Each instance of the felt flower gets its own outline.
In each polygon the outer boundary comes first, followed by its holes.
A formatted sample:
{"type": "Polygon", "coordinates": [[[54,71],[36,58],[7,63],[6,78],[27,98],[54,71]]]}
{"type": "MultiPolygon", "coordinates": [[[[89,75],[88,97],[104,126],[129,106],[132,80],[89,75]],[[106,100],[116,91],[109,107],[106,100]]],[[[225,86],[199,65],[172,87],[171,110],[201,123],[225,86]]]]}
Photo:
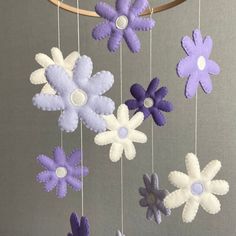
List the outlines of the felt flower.
{"type": "Polygon", "coordinates": [[[110,150],[110,157],[111,161],[116,162],[120,160],[124,151],[127,159],[130,160],[134,159],[136,155],[136,151],[133,142],[142,143],[147,142],[147,138],[145,134],[135,129],[143,123],[144,115],[140,112],[136,113],[130,120],[129,117],[129,112],[128,108],[125,104],[121,104],[118,108],[117,113],[117,119],[113,114],[108,116],[104,116],[105,121],[106,120],[108,131],[103,132],[96,135],[94,140],[97,145],[105,145],[112,144],[110,150]]]}
{"type": "Polygon", "coordinates": [[[72,72],[75,62],[78,58],[79,57],[79,53],[75,51],[71,53],[64,59],[63,55],[60,49],[54,47],[51,49],[52,59],[48,56],[42,53],[36,54],[35,59],[42,68],[38,69],[31,74],[30,79],[31,83],[36,85],[40,84],[44,84],[43,89],[42,87],[41,93],[51,94],[55,94],[56,92],[50,85],[47,81],[45,75],[45,71],[49,65],[58,65],[64,68],[70,77],[72,77],[72,72]]]}
{"type": "Polygon", "coordinates": [[[71,230],[72,232],[67,234],[67,236],[89,236],[90,234],[90,229],[89,222],[87,218],[87,217],[82,216],[80,220],[76,213],[72,213],[70,217],[71,230]]]}
{"type": "Polygon", "coordinates": [[[187,223],[193,221],[198,211],[199,205],[207,212],[211,214],[215,214],[219,212],[221,208],[221,205],[219,201],[214,195],[225,195],[229,191],[229,187],[228,183],[224,180],[213,180],[213,179],[221,168],[221,162],[217,160],[211,161],[201,172],[198,159],[194,154],[190,153],[185,157],[185,162],[188,175],[178,171],[174,171],[169,174],[169,181],[175,186],[179,189],[171,193],[164,199],[164,203],[166,207],[171,209],[176,208],[180,206],[186,202],[182,215],[183,221],[187,223]]]}
{"type": "Polygon", "coordinates": [[[195,95],[198,88],[199,83],[206,94],[211,93],[212,89],[212,83],[210,75],[218,75],[220,72],[220,68],[217,63],[209,59],[212,49],[213,44],[211,36],[207,36],[203,39],[200,31],[201,30],[197,29],[193,31],[193,41],[190,37],[186,36],[182,39],[182,46],[186,53],[187,53],[187,57],[181,60],[177,66],[177,73],[179,77],[184,78],[188,78],[185,89],[185,95],[187,98],[191,98],[195,95]]]}
{"type": "Polygon", "coordinates": [[[137,113],[138,112],[142,112],[146,120],[151,114],[155,122],[158,126],[162,126],[166,124],[166,120],[162,112],[171,112],[173,109],[173,105],[168,101],[164,100],[164,97],[167,95],[168,91],[166,87],[162,87],[157,90],[157,88],[159,84],[159,79],[155,78],[150,82],[150,83],[146,91],[145,90],[140,84],[135,84],[131,86],[130,91],[131,93],[135,99],[131,99],[126,101],[125,103],[128,107],[131,110],[135,109],[137,113]]]}
{"type": "Polygon", "coordinates": [[[122,235],[122,234],[118,229],[116,232],[116,236],[125,236],[124,234],[122,235]]]}
{"type": "Polygon", "coordinates": [[[146,31],[152,29],[155,25],[155,21],[149,17],[144,18],[140,16],[148,6],[148,0],[136,0],[131,4],[130,0],[116,0],[116,5],[115,9],[108,4],[104,2],[100,2],[96,4],[95,10],[105,21],[97,25],[92,31],[92,35],[95,40],[100,40],[109,37],[108,43],[108,47],[109,51],[114,52],[118,49],[123,37],[126,42],[130,50],[134,53],[139,52],[141,47],[140,41],[135,31],[146,31]]]}
{"type": "Polygon", "coordinates": [[[107,115],[112,113],[115,107],[114,102],[109,98],[101,95],[111,88],[114,81],[113,76],[110,72],[106,71],[99,72],[91,77],[93,64],[90,58],[86,56],[83,56],[77,60],[73,72],[73,79],[70,79],[69,76],[62,67],[55,65],[49,66],[46,70],[46,76],[49,83],[56,91],[58,95],[44,94],[36,94],[33,98],[33,104],[40,109],[48,111],[56,111],[60,110],[63,111],[59,118],[59,125],[63,131],[72,132],[77,128],[79,119],[90,129],[96,132],[106,131],[106,123],[102,116],[103,115],[107,115]]]}
{"type": "Polygon", "coordinates": [[[88,168],[83,166],[83,168],[79,166],[81,159],[81,154],[80,150],[76,149],[67,157],[64,152],[64,150],[60,147],[55,147],[53,153],[53,159],[47,156],[43,155],[39,155],[37,158],[38,162],[46,169],[39,173],[36,178],[38,182],[45,184],[45,191],[50,192],[56,187],[56,194],[58,198],[64,198],[67,193],[67,184],[69,184],[75,191],[79,191],[81,188],[81,183],[80,179],[82,172],[84,177],[88,175],[88,168]]]}
{"type": "Polygon", "coordinates": [[[163,202],[164,198],[168,195],[168,191],[166,190],[160,190],[159,187],[158,175],[155,173],[153,173],[150,178],[147,173],[143,176],[143,180],[145,185],[145,188],[141,187],[139,188],[139,192],[140,194],[143,198],[139,201],[141,207],[147,207],[147,210],[146,217],[148,220],[152,220],[154,215],[154,219],[156,223],[160,224],[161,222],[161,214],[162,212],[165,216],[169,216],[171,213],[171,211],[165,207],[163,202]]]}

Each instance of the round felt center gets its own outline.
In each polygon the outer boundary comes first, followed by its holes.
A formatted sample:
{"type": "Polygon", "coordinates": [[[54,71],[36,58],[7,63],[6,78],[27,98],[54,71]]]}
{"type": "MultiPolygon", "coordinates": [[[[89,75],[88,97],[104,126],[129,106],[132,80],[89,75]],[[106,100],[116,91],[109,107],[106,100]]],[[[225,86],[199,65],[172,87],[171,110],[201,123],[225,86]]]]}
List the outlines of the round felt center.
{"type": "Polygon", "coordinates": [[[150,205],[154,205],[156,202],[156,198],[154,194],[153,193],[149,193],[147,196],[147,200],[146,198],[148,204],[150,205]]]}
{"type": "Polygon", "coordinates": [[[206,65],[206,61],[205,57],[201,56],[200,56],[197,61],[197,63],[199,70],[203,71],[205,69],[206,65]]]}
{"type": "Polygon", "coordinates": [[[87,101],[87,95],[84,91],[80,89],[78,89],[74,90],[71,94],[71,100],[72,104],[76,106],[80,106],[84,105],[87,101]]]}
{"type": "Polygon", "coordinates": [[[193,183],[191,186],[191,191],[193,195],[200,195],[204,192],[204,188],[202,184],[203,183],[195,182],[197,183],[193,183]]]}
{"type": "Polygon", "coordinates": [[[117,18],[115,23],[117,28],[123,30],[128,26],[128,21],[129,23],[128,18],[124,15],[122,15],[118,17],[117,18]]]}
{"type": "Polygon", "coordinates": [[[67,174],[67,169],[64,167],[58,167],[56,170],[56,176],[59,178],[64,178],[67,174]]]}
{"type": "Polygon", "coordinates": [[[128,135],[128,129],[126,127],[122,127],[120,128],[119,128],[118,132],[118,136],[122,139],[126,138],[128,135]]]}
{"type": "Polygon", "coordinates": [[[144,106],[147,108],[151,108],[154,104],[154,103],[153,99],[149,97],[150,98],[145,98],[144,102],[144,106]]]}

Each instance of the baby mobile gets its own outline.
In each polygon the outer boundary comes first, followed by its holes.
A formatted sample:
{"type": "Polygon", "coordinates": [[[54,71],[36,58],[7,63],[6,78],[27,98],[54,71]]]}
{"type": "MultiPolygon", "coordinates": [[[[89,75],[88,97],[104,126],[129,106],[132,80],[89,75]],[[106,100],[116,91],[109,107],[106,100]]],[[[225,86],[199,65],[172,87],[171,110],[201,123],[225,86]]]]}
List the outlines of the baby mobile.
{"type": "Polygon", "coordinates": [[[179,189],[171,193],[164,189],[160,188],[159,179],[154,167],[154,126],[163,126],[167,123],[163,112],[170,112],[174,109],[172,103],[164,99],[168,93],[168,89],[160,86],[160,81],[157,77],[153,78],[152,65],[152,30],[155,25],[153,18],[153,13],[173,7],[185,1],[174,1],[156,8],[151,8],[147,0],[136,0],[132,2],[125,0],[116,0],[115,8],[104,2],[98,2],[95,7],[95,12],[87,11],[79,8],[79,0],[76,0],[76,9],[57,0],[49,0],[57,5],[57,32],[58,46],[51,49],[52,58],[42,53],[37,54],[35,59],[41,67],[32,73],[30,77],[31,83],[36,85],[43,84],[41,92],[35,95],[32,100],[34,106],[43,111],[60,111],[58,125],[61,131],[60,136],[60,145],[54,148],[52,156],[40,155],[36,158],[44,170],[37,175],[37,181],[44,184],[45,191],[49,192],[56,188],[56,194],[58,198],[64,198],[67,193],[67,185],[71,186],[74,191],[81,191],[81,219],[73,212],[70,217],[71,231],[67,236],[90,236],[90,230],[88,218],[84,216],[84,178],[90,172],[84,164],[85,152],[83,148],[83,125],[97,134],[94,139],[95,144],[102,146],[111,145],[109,155],[110,160],[115,163],[120,160],[121,202],[121,230],[116,231],[116,236],[124,236],[124,206],[123,155],[129,160],[133,160],[137,155],[134,143],[147,143],[147,136],[137,129],[144,121],[150,118],[151,134],[151,174],[145,173],[143,177],[144,187],[140,187],[139,192],[141,196],[139,205],[146,208],[146,219],[161,224],[161,214],[167,216],[171,215],[171,210],[185,204],[182,216],[183,222],[193,222],[200,204],[209,214],[217,214],[220,210],[220,202],[214,195],[225,195],[229,189],[228,183],[223,180],[213,180],[222,165],[219,160],[212,160],[201,172],[197,156],[198,95],[197,91],[199,83],[206,94],[212,92],[212,82],[210,76],[219,74],[220,68],[214,61],[209,59],[212,48],[212,40],[209,35],[203,39],[200,30],[201,5],[199,0],[199,20],[198,29],[193,31],[193,39],[187,36],[182,39],[182,46],[188,56],[177,64],[177,75],[182,78],[188,78],[185,89],[185,95],[188,100],[195,96],[195,154],[191,153],[187,154],[185,160],[187,175],[178,171],[174,171],[169,174],[169,182],[179,189]],[[104,95],[112,86],[114,82],[114,76],[108,71],[102,71],[92,75],[93,65],[91,58],[85,55],[80,56],[80,39],[79,14],[91,16],[99,16],[105,20],[95,26],[92,32],[92,36],[96,41],[108,38],[107,45],[109,51],[113,53],[119,50],[120,62],[120,104],[117,109],[116,117],[113,113],[115,109],[115,104],[112,99],[104,95]],[[149,84],[146,89],[141,85],[136,83],[131,86],[130,91],[133,98],[123,102],[123,38],[132,53],[138,53],[141,49],[141,43],[135,31],[149,31],[149,84]],[[60,28],[60,7],[77,13],[77,37],[78,49],[64,58],[61,51],[60,28]],[[80,125],[80,147],[75,149],[68,155],[63,151],[63,132],[71,133],[77,130],[80,125]],[[129,113],[134,109],[134,114],[130,118],[129,113]]]}

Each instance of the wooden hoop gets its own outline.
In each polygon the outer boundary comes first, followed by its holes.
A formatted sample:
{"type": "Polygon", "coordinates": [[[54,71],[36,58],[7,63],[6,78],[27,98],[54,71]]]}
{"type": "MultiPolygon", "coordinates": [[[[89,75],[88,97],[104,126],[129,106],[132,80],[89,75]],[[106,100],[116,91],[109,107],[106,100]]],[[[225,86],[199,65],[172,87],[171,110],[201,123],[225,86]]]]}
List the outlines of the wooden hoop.
{"type": "MultiPolygon", "coordinates": [[[[72,13],[80,14],[80,15],[92,17],[100,17],[95,11],[91,11],[79,8],[77,10],[77,8],[70,5],[64,3],[59,0],[49,0],[51,3],[63,9],[72,13]]],[[[152,13],[156,13],[164,11],[177,6],[183,3],[188,0],[175,0],[173,1],[168,3],[155,7],[147,9],[142,15],[142,16],[146,16],[152,14],[152,13]]]]}

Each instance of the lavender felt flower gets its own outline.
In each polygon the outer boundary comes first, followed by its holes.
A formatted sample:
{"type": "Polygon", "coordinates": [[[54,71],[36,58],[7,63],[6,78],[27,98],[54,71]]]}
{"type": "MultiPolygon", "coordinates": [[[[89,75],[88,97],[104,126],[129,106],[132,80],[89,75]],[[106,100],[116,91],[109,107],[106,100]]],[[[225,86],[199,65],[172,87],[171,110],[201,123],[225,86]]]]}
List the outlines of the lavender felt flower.
{"type": "Polygon", "coordinates": [[[151,114],[155,122],[158,126],[162,126],[166,124],[166,120],[162,112],[170,112],[174,109],[173,108],[172,104],[168,101],[164,100],[164,97],[167,95],[168,91],[166,87],[162,87],[157,90],[157,88],[159,84],[159,79],[155,78],[150,82],[150,83],[146,91],[145,90],[141,85],[137,84],[132,85],[130,89],[131,94],[132,94],[135,99],[131,99],[126,101],[125,103],[128,107],[131,110],[136,109],[136,112],[140,112],[139,111],[143,113],[145,119],[151,115],[149,114],[151,114]]]}
{"type": "Polygon", "coordinates": [[[88,236],[90,235],[90,231],[89,228],[90,228],[88,219],[87,218],[82,216],[80,220],[76,213],[72,213],[70,217],[70,219],[71,229],[72,233],[68,233],[68,235],[66,236],[88,236]]]}
{"type": "Polygon", "coordinates": [[[53,159],[47,156],[43,155],[39,155],[37,158],[38,162],[46,169],[37,175],[37,181],[41,183],[45,183],[45,190],[48,192],[52,191],[56,186],[56,195],[60,198],[64,198],[67,193],[67,184],[69,184],[75,191],[79,191],[81,188],[81,183],[80,179],[82,172],[84,177],[88,175],[88,168],[79,166],[81,159],[81,154],[80,150],[76,149],[67,157],[61,147],[55,147],[53,153],[53,159]]]}
{"type": "Polygon", "coordinates": [[[171,211],[165,207],[163,202],[164,198],[168,195],[168,191],[166,190],[160,190],[159,187],[158,177],[156,173],[153,173],[150,178],[146,173],[143,177],[145,188],[142,187],[138,189],[140,194],[143,198],[140,201],[140,206],[145,207],[147,207],[146,219],[150,220],[154,217],[155,222],[159,224],[161,223],[161,214],[162,212],[165,216],[169,216],[171,213],[171,211]]]}
{"type": "Polygon", "coordinates": [[[109,51],[114,52],[117,50],[123,38],[126,42],[130,50],[135,53],[140,51],[141,44],[137,35],[134,31],[146,31],[152,29],[155,25],[155,21],[149,17],[144,18],[140,16],[148,6],[148,0],[136,0],[131,4],[130,0],[116,0],[116,5],[115,9],[108,4],[104,2],[100,2],[96,4],[95,10],[105,21],[97,25],[92,31],[92,35],[95,40],[100,40],[109,37],[108,43],[108,47],[109,51]]]}
{"type": "Polygon", "coordinates": [[[197,29],[193,31],[193,41],[190,37],[186,36],[182,39],[182,46],[188,56],[181,60],[177,66],[177,73],[179,77],[184,78],[188,78],[185,89],[185,95],[187,98],[191,98],[195,95],[198,88],[199,83],[206,94],[211,93],[212,89],[212,83],[210,75],[218,75],[220,72],[220,68],[218,64],[212,60],[209,59],[212,49],[213,44],[211,36],[207,36],[203,39],[200,31],[201,30],[197,29]]]}
{"type": "Polygon", "coordinates": [[[61,67],[56,65],[52,65],[47,68],[45,73],[47,80],[57,93],[57,95],[45,94],[36,94],[33,98],[33,104],[40,109],[48,111],[56,111],[60,110],[63,111],[59,118],[58,122],[61,129],[67,132],[72,132],[77,128],[79,119],[82,120],[86,127],[96,132],[101,132],[106,130],[106,123],[102,116],[111,114],[114,110],[115,106],[113,101],[109,98],[101,95],[107,91],[112,87],[114,80],[113,75],[107,71],[102,71],[97,73],[91,77],[93,66],[91,59],[87,56],[83,56],[77,60],[73,72],[73,79],[70,79],[68,73],[61,67]]]}

